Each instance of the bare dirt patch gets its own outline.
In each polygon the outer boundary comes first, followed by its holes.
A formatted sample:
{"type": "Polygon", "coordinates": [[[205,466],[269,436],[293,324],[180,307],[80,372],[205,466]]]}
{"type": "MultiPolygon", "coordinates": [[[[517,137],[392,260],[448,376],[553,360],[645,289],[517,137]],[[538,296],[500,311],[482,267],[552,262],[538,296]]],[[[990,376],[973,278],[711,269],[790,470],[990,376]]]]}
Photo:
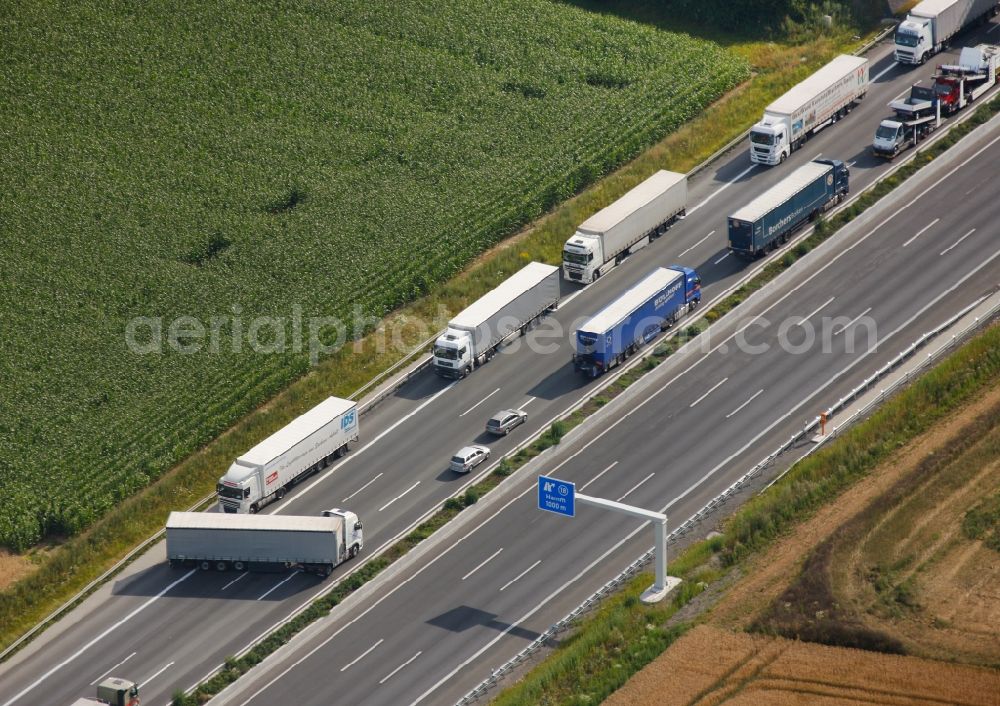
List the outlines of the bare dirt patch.
{"type": "Polygon", "coordinates": [[[33,562],[25,555],[14,554],[7,550],[0,547],[0,590],[1,590],[30,574],[37,568],[37,564],[33,562]]]}
{"type": "Polygon", "coordinates": [[[637,706],[677,704],[708,706],[714,704],[754,705],[815,704],[827,705],[856,704],[892,704],[896,705],[959,704],[974,706],[995,706],[1000,700],[1000,673],[989,669],[944,663],[914,657],[880,654],[861,650],[833,647],[745,633],[735,633],[704,625],[690,631],[604,702],[606,706],[637,706]]]}
{"type": "Polygon", "coordinates": [[[820,509],[814,517],[796,527],[793,532],[762,554],[751,560],[743,579],[729,590],[715,606],[708,618],[709,624],[736,629],[745,629],[786,590],[793,578],[798,575],[807,555],[836,529],[868,507],[874,499],[882,495],[901,479],[914,471],[920,463],[945,446],[978,418],[992,414],[995,419],[1000,418],[1000,387],[996,387],[983,395],[974,403],[904,447],[891,459],[874,472],[856,483],[834,502],[820,509]]]}

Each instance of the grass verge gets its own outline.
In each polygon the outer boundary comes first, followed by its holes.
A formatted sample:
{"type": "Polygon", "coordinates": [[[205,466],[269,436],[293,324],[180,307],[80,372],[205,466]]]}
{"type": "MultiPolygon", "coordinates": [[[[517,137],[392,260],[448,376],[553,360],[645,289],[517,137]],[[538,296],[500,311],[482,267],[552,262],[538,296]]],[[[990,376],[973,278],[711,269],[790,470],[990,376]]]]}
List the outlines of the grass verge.
{"type": "MultiPolygon", "coordinates": [[[[169,510],[190,506],[211,491],[220,473],[238,454],[329,395],[347,396],[402,357],[400,350],[421,343],[453,313],[530,260],[558,262],[562,244],[578,223],[660,168],[687,172],[752,123],[771,99],[855,41],[846,33],[833,37],[821,37],[804,46],[767,42],[728,40],[730,48],[750,60],[756,77],[727,95],[700,116],[603,181],[565,203],[531,227],[484,256],[466,272],[387,318],[369,335],[339,351],[265,405],[137,495],[122,503],[86,532],[48,550],[36,550],[31,555],[38,569],[0,594],[0,649],[4,648],[114,564],[134,546],[161,529],[169,510]],[[401,346],[385,346],[386,330],[397,331],[401,346]]],[[[621,384],[626,386],[633,378],[629,374],[621,384]]]]}
{"type": "Polygon", "coordinates": [[[515,685],[498,695],[492,702],[498,706],[517,706],[521,704],[599,703],[660,653],[640,647],[656,642],[665,648],[691,625],[686,622],[669,626],[664,620],[703,589],[701,582],[717,578],[759,552],[879,465],[896,450],[1000,380],[1000,327],[993,326],[962,347],[873,414],[822,450],[795,465],[789,473],[765,493],[744,504],[725,524],[724,535],[692,545],[670,564],[669,573],[684,579],[677,597],[667,608],[650,608],[634,599],[652,580],[651,574],[638,575],[620,594],[607,601],[598,612],[580,622],[578,630],[515,685]]]}
{"type": "MultiPolygon", "coordinates": [[[[993,327],[944,361],[915,384],[826,449],[801,462],[767,493],[748,502],[728,523],[724,536],[696,545],[671,564],[669,571],[685,580],[667,609],[641,606],[642,616],[666,619],[703,589],[706,582],[718,578],[718,572],[704,566],[707,556],[718,553],[722,567],[731,568],[751,553],[766,546],[795,522],[808,515],[877,465],[884,457],[1000,377],[1000,328],[993,327]]],[[[312,620],[327,614],[334,605],[496,486],[511,473],[548,448],[559,443],[565,434],[707,327],[706,317],[656,347],[646,362],[627,371],[571,415],[553,424],[540,438],[501,462],[482,482],[470,487],[462,498],[451,498],[431,519],[276,632],[242,658],[227,660],[225,670],[196,687],[191,695],[175,694],[174,706],[191,706],[207,701],[287,641],[312,620]]],[[[1000,111],[1000,98],[980,107],[979,113],[930,148],[931,158],[918,158],[895,174],[906,174],[887,188],[876,187],[855,203],[864,207],[847,209],[796,247],[795,252],[765,268],[759,276],[719,304],[727,313],[746,297],[862,212],[969,131],[1000,111]]],[[[647,641],[661,645],[661,651],[683,632],[684,628],[660,629],[655,622],[637,620],[644,626],[653,626],[635,649],[629,648],[624,662],[599,657],[584,682],[588,687],[541,698],[536,690],[507,703],[545,703],[579,699],[595,704],[660,652],[646,649],[647,641]],[[606,664],[611,672],[599,669],[606,664]]],[[[579,653],[557,669],[548,668],[542,684],[557,684],[553,689],[570,690],[580,679],[583,658],[579,653]]],[[[610,609],[599,628],[617,643],[623,623],[634,623],[610,609]]],[[[621,655],[623,642],[616,647],[605,640],[583,641],[582,651],[598,644],[603,655],[621,655]]],[[[648,575],[632,581],[623,600],[633,600],[649,584],[648,575]]],[[[514,690],[529,688],[526,681],[514,690]]],[[[636,602],[626,607],[636,612],[636,602]]]]}

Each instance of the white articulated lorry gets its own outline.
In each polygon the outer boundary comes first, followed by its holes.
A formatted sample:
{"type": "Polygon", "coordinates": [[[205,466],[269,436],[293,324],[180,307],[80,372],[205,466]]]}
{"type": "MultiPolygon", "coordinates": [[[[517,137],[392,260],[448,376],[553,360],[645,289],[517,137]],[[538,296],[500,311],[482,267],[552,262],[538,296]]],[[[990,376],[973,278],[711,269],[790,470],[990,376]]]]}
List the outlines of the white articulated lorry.
{"type": "Polygon", "coordinates": [[[330,397],[267,438],[239,457],[220,479],[217,488],[220,509],[227,513],[255,513],[272,501],[280,500],[294,483],[306,476],[323,468],[347,451],[349,442],[357,441],[359,434],[357,402],[330,397]]]}
{"type": "Polygon", "coordinates": [[[255,515],[241,515],[201,512],[170,512],[166,526],[167,558],[171,567],[197,567],[203,570],[274,571],[296,568],[328,576],[337,565],[357,555],[363,547],[363,533],[362,524],[355,513],[338,509],[325,511],[321,516],[255,515]]]}
{"type": "Polygon", "coordinates": [[[556,308],[559,300],[559,268],[533,261],[461,312],[450,321],[444,334],[438,337],[433,348],[433,366],[439,376],[454,378],[461,378],[493,357],[499,346],[517,332],[525,332],[529,326],[546,312],[556,308]]]}
{"type": "Polygon", "coordinates": [[[685,216],[687,195],[687,176],[683,174],[660,170],[611,204],[590,217],[579,226],[575,234],[566,241],[563,252],[563,273],[567,280],[578,282],[592,282],[665,231],[677,218],[685,216]]]}
{"type": "Polygon", "coordinates": [[[895,60],[900,63],[912,65],[923,64],[928,58],[942,49],[953,36],[966,26],[977,20],[987,19],[997,13],[1000,0],[922,0],[909,11],[905,20],[899,24],[895,32],[894,47],[895,60]]]}
{"type": "Polygon", "coordinates": [[[767,107],[761,120],[750,129],[750,153],[751,163],[774,165],[784,162],[791,152],[797,149],[814,133],[845,116],[866,94],[869,84],[869,62],[867,58],[848,55],[840,55],[806,79],[795,86],[767,107]]]}

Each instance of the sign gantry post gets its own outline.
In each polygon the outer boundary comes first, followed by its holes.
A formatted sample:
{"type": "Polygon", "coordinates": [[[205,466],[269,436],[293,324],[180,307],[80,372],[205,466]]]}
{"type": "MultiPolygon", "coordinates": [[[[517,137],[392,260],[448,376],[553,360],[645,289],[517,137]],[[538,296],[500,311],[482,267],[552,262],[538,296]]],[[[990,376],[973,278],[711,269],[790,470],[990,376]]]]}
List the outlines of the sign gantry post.
{"type": "Polygon", "coordinates": [[[667,538],[667,519],[665,514],[656,512],[610,500],[585,495],[576,492],[574,483],[541,475],[538,479],[538,507],[543,510],[574,518],[576,503],[588,505],[622,513],[652,522],[654,532],[654,549],[655,575],[654,584],[641,595],[641,600],[646,603],[654,603],[661,600],[681,582],[679,578],[667,576],[666,542],[667,538]]]}

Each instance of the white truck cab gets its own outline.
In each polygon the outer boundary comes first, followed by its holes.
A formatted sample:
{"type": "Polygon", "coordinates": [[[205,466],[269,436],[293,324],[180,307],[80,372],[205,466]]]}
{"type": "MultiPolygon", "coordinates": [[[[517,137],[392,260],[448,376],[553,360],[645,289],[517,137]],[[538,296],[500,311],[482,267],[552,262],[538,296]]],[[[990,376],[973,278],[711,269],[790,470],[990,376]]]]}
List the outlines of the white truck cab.
{"type": "Polygon", "coordinates": [[[343,543],[350,558],[353,557],[363,548],[363,524],[354,512],[334,508],[322,511],[321,515],[324,517],[337,517],[342,518],[344,530],[343,543]]]}
{"type": "Polygon", "coordinates": [[[595,281],[595,273],[605,262],[601,239],[594,235],[578,231],[564,244],[563,257],[563,275],[568,280],[587,282],[595,281]]]}
{"type": "Polygon", "coordinates": [[[435,342],[433,349],[434,365],[439,372],[451,369],[454,377],[464,377],[473,367],[471,335],[467,332],[449,327],[435,342]]]}
{"type": "Polygon", "coordinates": [[[897,62],[908,64],[923,64],[936,50],[933,39],[932,22],[930,18],[915,17],[910,15],[898,25],[895,35],[894,57],[897,62]]]}
{"type": "Polygon", "coordinates": [[[787,133],[785,121],[766,116],[752,127],[750,134],[751,150],[751,162],[772,165],[776,165],[784,161],[789,155],[791,151],[791,145],[787,133]]]}

